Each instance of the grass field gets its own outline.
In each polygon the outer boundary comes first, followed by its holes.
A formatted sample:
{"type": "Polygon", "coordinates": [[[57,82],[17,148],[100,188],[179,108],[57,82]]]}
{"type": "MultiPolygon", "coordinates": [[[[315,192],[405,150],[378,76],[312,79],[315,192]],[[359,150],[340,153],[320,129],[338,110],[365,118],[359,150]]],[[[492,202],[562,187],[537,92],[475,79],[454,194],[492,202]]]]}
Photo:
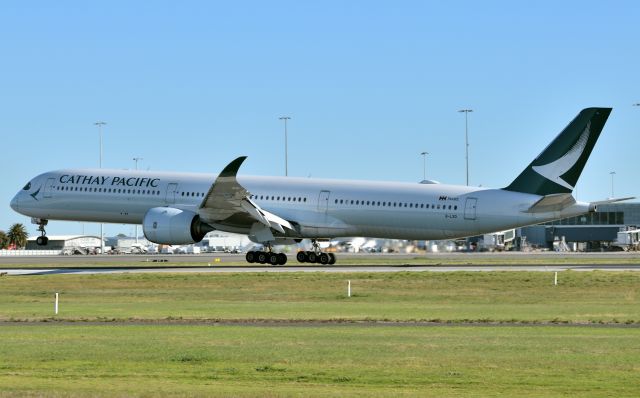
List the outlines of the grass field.
{"type": "Polygon", "coordinates": [[[617,329],[586,327],[497,327],[493,326],[395,327],[330,326],[322,327],[184,326],[100,325],[29,325],[0,327],[0,396],[19,395],[48,396],[116,396],[131,395],[154,396],[421,396],[624,396],[635,397],[640,393],[640,334],[638,329],[617,329]]]}
{"type": "Polygon", "coordinates": [[[559,286],[554,286],[552,272],[357,273],[351,274],[295,273],[62,275],[0,278],[0,396],[311,396],[640,396],[640,274],[632,272],[566,272],[559,273],[559,286]],[[53,316],[53,292],[61,292],[60,315],[53,316]],[[346,297],[346,280],[352,281],[353,297],[346,297]],[[431,326],[410,324],[417,320],[440,322],[431,326]]]}
{"type": "Polygon", "coordinates": [[[559,286],[553,286],[553,273],[533,272],[371,273],[336,274],[312,273],[276,273],[68,275],[16,277],[0,277],[0,320],[39,320],[53,318],[53,292],[60,292],[60,312],[56,319],[70,320],[185,319],[243,320],[260,319],[291,320],[358,320],[474,322],[560,322],[583,323],[640,323],[640,274],[632,272],[578,272],[566,271],[559,273],[559,286]],[[353,297],[347,298],[347,280],[351,280],[353,297]]]}

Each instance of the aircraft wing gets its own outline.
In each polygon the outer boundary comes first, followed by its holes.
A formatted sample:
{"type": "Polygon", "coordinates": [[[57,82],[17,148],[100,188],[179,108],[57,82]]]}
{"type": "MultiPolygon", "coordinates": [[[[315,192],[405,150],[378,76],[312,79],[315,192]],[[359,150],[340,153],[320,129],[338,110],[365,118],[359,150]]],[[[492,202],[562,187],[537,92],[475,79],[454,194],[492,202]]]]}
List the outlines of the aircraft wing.
{"type": "Polygon", "coordinates": [[[242,155],[229,163],[218,176],[197,210],[202,220],[210,224],[224,224],[228,223],[249,228],[256,222],[284,234],[284,228],[292,230],[294,229],[290,222],[261,208],[250,199],[250,194],[238,181],[236,177],[240,167],[247,157],[242,155]]]}

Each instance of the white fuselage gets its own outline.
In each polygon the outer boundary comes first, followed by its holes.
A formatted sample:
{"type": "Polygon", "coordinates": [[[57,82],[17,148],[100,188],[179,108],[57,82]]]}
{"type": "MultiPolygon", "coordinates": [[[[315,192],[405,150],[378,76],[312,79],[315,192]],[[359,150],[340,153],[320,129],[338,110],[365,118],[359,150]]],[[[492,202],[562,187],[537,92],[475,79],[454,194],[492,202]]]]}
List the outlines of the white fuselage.
{"type": "MultiPolygon", "coordinates": [[[[539,213],[526,212],[541,196],[501,190],[439,184],[398,183],[282,177],[238,176],[238,182],[250,192],[252,200],[262,208],[298,226],[297,233],[287,232],[289,238],[328,238],[354,236],[420,240],[447,239],[471,236],[583,214],[589,210],[589,204],[577,202],[561,211],[539,213]]],[[[39,219],[140,224],[149,209],[164,206],[197,212],[217,175],[182,173],[96,169],[71,169],[48,172],[35,177],[11,202],[11,207],[22,214],[39,219]]],[[[211,225],[218,230],[249,234],[249,227],[231,222],[211,225]]]]}

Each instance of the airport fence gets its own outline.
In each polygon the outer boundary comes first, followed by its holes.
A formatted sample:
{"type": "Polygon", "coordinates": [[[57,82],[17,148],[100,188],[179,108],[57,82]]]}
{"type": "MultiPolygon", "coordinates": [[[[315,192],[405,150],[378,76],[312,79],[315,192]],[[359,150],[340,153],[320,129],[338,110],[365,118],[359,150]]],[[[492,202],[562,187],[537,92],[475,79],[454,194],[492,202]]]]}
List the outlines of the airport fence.
{"type": "Polygon", "coordinates": [[[43,256],[60,255],[62,250],[0,250],[0,256],[43,256]]]}

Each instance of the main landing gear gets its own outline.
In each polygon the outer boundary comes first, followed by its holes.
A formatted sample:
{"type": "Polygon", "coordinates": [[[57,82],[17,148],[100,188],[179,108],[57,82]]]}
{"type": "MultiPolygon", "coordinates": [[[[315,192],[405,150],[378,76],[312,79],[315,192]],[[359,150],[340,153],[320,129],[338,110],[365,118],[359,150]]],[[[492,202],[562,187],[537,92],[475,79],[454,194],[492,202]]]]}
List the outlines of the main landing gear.
{"type": "Polygon", "coordinates": [[[36,218],[32,219],[32,223],[39,225],[37,230],[42,234],[36,240],[37,245],[40,246],[46,246],[48,243],[48,238],[46,235],[45,227],[48,223],[48,220],[44,219],[34,219],[36,218]]]}
{"type": "MultiPolygon", "coordinates": [[[[326,253],[322,252],[317,241],[312,240],[312,251],[301,251],[297,253],[296,258],[299,263],[319,263],[325,265],[332,265],[336,263],[336,256],[332,253],[326,253]]],[[[271,245],[267,244],[266,247],[267,251],[248,251],[245,258],[248,263],[255,263],[277,265],[284,265],[287,261],[287,256],[283,253],[273,253],[271,245]]]]}
{"type": "Polygon", "coordinates": [[[299,263],[319,263],[325,265],[333,265],[336,261],[336,256],[332,253],[325,253],[321,251],[318,242],[312,239],[312,243],[313,249],[310,251],[301,251],[297,253],[296,257],[299,263]]]}
{"type": "Polygon", "coordinates": [[[248,251],[245,257],[248,263],[257,263],[264,264],[268,263],[272,265],[282,265],[286,264],[287,260],[287,256],[283,253],[273,253],[270,245],[267,246],[268,251],[248,251]]]}

